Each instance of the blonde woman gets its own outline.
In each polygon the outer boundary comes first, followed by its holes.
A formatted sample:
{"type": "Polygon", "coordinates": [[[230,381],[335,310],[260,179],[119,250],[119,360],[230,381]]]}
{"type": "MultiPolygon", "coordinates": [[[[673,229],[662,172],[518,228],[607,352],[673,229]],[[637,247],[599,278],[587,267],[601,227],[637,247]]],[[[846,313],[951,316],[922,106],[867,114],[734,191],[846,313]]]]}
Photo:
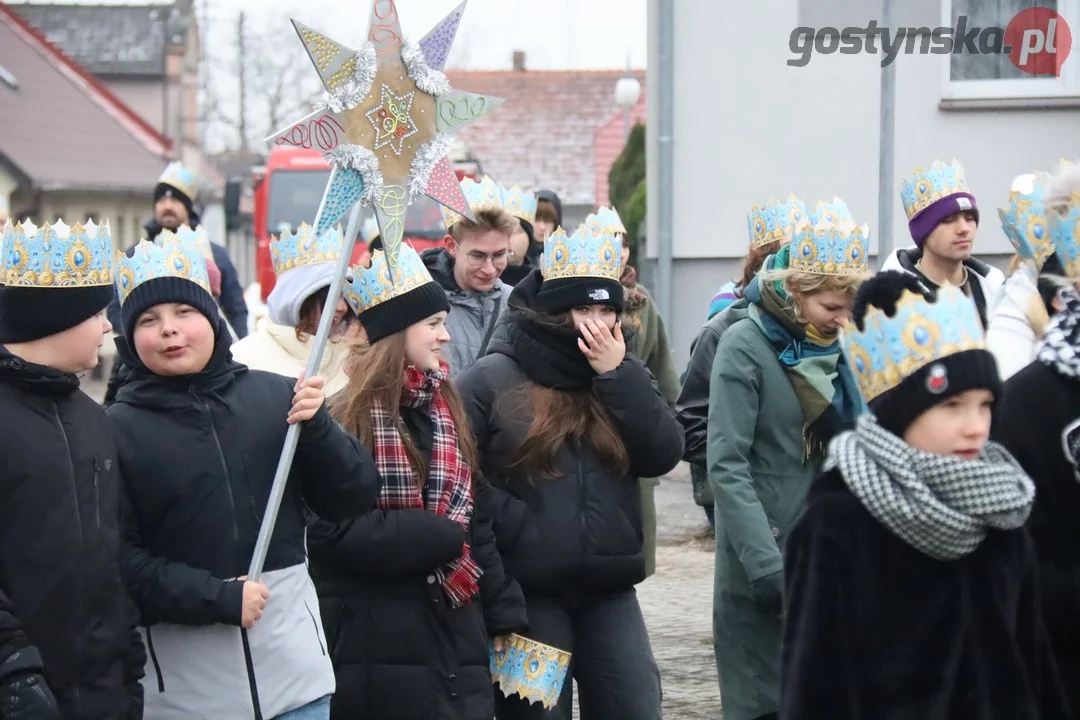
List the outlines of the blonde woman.
{"type": "Polygon", "coordinates": [[[857,418],[863,407],[853,375],[840,353],[838,331],[849,318],[856,291],[867,275],[867,228],[856,226],[847,208],[838,202],[834,212],[821,214],[816,225],[799,227],[791,243],[769,258],[744,293],[749,303],[748,316],[732,324],[719,339],[710,384],[707,453],[708,478],[716,500],[717,545],[714,602],[714,639],[725,720],[775,718],[778,707],[784,539],[802,510],[810,482],[818,474],[828,441],[857,418]]]}

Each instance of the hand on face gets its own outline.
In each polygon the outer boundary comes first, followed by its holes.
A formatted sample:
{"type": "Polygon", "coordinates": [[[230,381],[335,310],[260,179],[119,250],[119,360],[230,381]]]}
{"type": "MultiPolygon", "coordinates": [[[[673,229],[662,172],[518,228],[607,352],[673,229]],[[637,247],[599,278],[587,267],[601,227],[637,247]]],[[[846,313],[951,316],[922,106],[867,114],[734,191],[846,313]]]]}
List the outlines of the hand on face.
{"type": "Polygon", "coordinates": [[[578,327],[584,339],[578,338],[579,348],[586,357],[597,374],[603,374],[615,370],[625,357],[626,348],[621,329],[621,320],[616,323],[613,331],[608,329],[607,324],[599,323],[590,318],[584,321],[578,327]]]}
{"type": "Polygon", "coordinates": [[[288,424],[294,424],[311,420],[325,401],[324,386],[324,379],[316,375],[306,380],[302,372],[294,387],[295,395],[287,419],[288,424]]]}

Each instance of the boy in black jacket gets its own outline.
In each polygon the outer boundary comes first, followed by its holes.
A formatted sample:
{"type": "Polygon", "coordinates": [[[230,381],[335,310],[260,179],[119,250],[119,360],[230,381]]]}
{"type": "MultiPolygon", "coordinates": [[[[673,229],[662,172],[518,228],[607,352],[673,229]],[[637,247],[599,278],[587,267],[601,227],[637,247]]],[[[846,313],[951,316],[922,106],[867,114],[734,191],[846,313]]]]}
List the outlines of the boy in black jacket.
{"type": "Polygon", "coordinates": [[[826,471],[812,486],[806,511],[789,538],[781,674],[781,717],[790,720],[1056,720],[1071,718],[1042,619],[1033,546],[1024,526],[1036,495],[1031,481],[1004,447],[988,441],[994,402],[1001,388],[994,357],[987,351],[976,305],[953,285],[927,293],[913,276],[888,270],[867,281],[858,294],[852,320],[842,335],[843,349],[872,412],[860,417],[855,430],[838,435],[830,444],[826,471]]]}
{"type": "Polygon", "coordinates": [[[136,631],[135,611],[122,585],[118,560],[120,542],[119,479],[115,448],[101,408],[80,389],[77,374],[97,366],[99,350],[111,328],[104,311],[112,295],[112,243],[108,226],[7,224],[0,250],[0,543],[0,719],[128,720],[142,717],[141,678],[145,653],[136,631]]]}
{"type": "Polygon", "coordinates": [[[149,656],[146,685],[146,718],[286,718],[298,710],[306,717],[327,717],[335,683],[314,589],[306,568],[304,505],[325,517],[342,520],[371,509],[380,485],[371,455],[338,427],[323,407],[322,378],[293,382],[276,374],[254,371],[230,359],[227,330],[218,318],[201,253],[192,241],[165,232],[153,243],[140,243],[131,257],[119,257],[118,281],[124,325],[119,351],[133,374],[106,413],[117,437],[130,521],[126,523],[123,568],[128,586],[142,611],[149,656]],[[260,582],[244,578],[253,553],[289,422],[304,422],[260,582]]]}

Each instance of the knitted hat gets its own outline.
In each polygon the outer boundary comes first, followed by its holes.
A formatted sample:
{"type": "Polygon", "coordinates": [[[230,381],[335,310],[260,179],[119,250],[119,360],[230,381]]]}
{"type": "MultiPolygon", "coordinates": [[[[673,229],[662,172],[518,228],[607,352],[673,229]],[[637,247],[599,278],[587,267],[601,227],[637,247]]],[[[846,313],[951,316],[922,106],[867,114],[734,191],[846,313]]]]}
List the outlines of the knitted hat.
{"type": "Polygon", "coordinates": [[[17,343],[38,340],[73,328],[106,308],[114,296],[112,272],[113,246],[108,223],[97,225],[91,222],[69,226],[60,221],[52,225],[37,226],[27,221],[22,223],[7,224],[0,242],[0,298],[0,343],[17,343]]]}
{"type": "Polygon", "coordinates": [[[154,306],[167,303],[183,303],[195,308],[205,315],[217,334],[219,325],[217,304],[211,294],[205,261],[201,251],[190,237],[165,231],[159,235],[154,242],[140,241],[129,258],[126,254],[120,254],[117,281],[122,313],[123,335],[132,344],[135,324],[142,313],[154,306]]]}
{"type": "Polygon", "coordinates": [[[921,249],[926,239],[941,222],[950,216],[962,212],[972,212],[977,225],[979,221],[979,213],[974,195],[970,192],[962,167],[954,160],[949,166],[938,160],[927,170],[917,167],[912,176],[903,180],[900,192],[905,211],[909,221],[909,230],[916,245],[921,249]]]}
{"type": "Polygon", "coordinates": [[[842,346],[863,397],[882,426],[899,437],[925,411],[953,396],[974,389],[986,389],[998,396],[1001,383],[994,357],[986,348],[984,333],[974,302],[958,288],[947,285],[936,291],[928,291],[910,274],[897,271],[883,271],[860,286],[852,316],[842,335],[842,346]]]}
{"type": "Polygon", "coordinates": [[[608,229],[596,232],[583,224],[569,237],[560,227],[545,239],[541,269],[543,281],[536,298],[536,310],[548,313],[565,312],[573,308],[593,304],[610,305],[620,312],[624,310],[624,290],[619,280],[621,273],[621,236],[608,229]]]}
{"type": "Polygon", "coordinates": [[[383,250],[372,253],[370,267],[353,266],[344,288],[344,295],[351,308],[358,316],[370,344],[400,331],[441,311],[450,311],[450,303],[443,288],[433,279],[416,251],[409,244],[402,244],[399,250],[399,258],[392,278],[383,250]]]}
{"type": "MultiPolygon", "coordinates": [[[[193,211],[193,204],[196,198],[197,190],[197,176],[178,161],[172,161],[165,169],[159,178],[154,190],[153,199],[155,205],[162,197],[169,196],[175,198],[183,204],[190,216],[193,211]]],[[[194,218],[190,222],[195,223],[194,218]]]]}

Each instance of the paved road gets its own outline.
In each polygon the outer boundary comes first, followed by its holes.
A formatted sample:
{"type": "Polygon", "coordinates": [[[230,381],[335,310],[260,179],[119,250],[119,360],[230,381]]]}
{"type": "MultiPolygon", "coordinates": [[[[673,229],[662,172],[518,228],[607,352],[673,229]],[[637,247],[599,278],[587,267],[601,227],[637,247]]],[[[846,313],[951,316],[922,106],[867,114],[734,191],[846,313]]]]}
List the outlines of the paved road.
{"type": "MultiPolygon", "coordinates": [[[[711,638],[713,558],[714,546],[703,512],[693,502],[688,468],[684,463],[662,480],[656,491],[659,542],[656,574],[639,586],[638,593],[650,634],[653,651],[661,671],[664,695],[664,720],[721,720],[721,711],[711,638]]],[[[99,401],[105,392],[105,382],[92,380],[89,373],[83,379],[83,390],[99,401]]]]}

